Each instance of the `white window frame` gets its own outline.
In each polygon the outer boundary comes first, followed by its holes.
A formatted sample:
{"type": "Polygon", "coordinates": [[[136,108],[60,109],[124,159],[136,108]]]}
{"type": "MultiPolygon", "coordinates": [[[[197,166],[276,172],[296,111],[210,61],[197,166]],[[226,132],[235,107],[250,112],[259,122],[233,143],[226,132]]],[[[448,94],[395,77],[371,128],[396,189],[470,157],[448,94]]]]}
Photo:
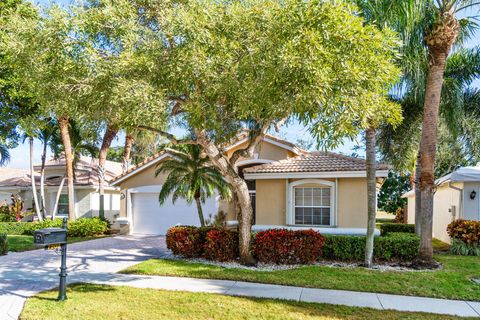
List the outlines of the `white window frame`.
{"type": "Polygon", "coordinates": [[[286,220],[288,225],[305,226],[309,226],[302,224],[295,224],[295,187],[302,187],[302,185],[316,185],[314,186],[307,186],[315,188],[317,186],[319,188],[330,187],[330,225],[316,225],[312,224],[312,226],[321,227],[330,227],[334,226],[335,222],[336,212],[336,204],[335,200],[336,190],[336,183],[331,181],[320,179],[303,179],[288,183],[287,211],[287,215],[286,220]]]}

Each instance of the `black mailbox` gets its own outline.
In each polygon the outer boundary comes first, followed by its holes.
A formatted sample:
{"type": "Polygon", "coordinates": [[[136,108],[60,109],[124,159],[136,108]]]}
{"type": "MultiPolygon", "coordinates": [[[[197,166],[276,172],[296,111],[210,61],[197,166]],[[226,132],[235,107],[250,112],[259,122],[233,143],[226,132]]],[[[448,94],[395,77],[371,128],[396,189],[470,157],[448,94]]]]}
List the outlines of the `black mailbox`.
{"type": "Polygon", "coordinates": [[[34,231],[34,244],[39,245],[44,245],[65,244],[67,241],[67,230],[60,228],[46,228],[42,229],[34,231]]]}

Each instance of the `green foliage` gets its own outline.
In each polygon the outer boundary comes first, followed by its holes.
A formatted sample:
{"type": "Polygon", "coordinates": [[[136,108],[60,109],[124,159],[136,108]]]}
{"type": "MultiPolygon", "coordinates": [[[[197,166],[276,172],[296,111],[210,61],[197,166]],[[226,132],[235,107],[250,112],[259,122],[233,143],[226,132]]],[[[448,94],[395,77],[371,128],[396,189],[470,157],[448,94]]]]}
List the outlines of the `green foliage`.
{"type": "Polygon", "coordinates": [[[109,223],[105,220],[98,217],[94,217],[90,218],[83,218],[77,219],[68,223],[68,237],[89,237],[102,235],[106,234],[109,230],[109,223]]]}
{"type": "Polygon", "coordinates": [[[2,204],[4,205],[0,205],[0,222],[14,222],[16,221],[16,217],[14,213],[13,215],[8,205],[6,204],[2,204]]]}
{"type": "Polygon", "coordinates": [[[29,223],[25,222],[0,222],[0,233],[4,233],[8,235],[19,235],[26,234],[27,227],[29,223]]]}
{"type": "Polygon", "coordinates": [[[4,233],[0,233],[0,255],[6,255],[8,252],[8,243],[7,234],[4,233]]]}
{"type": "Polygon", "coordinates": [[[415,233],[415,226],[414,224],[394,223],[384,223],[380,225],[380,227],[381,235],[384,236],[392,232],[411,233],[415,233]]]}
{"type": "Polygon", "coordinates": [[[384,182],[382,186],[378,195],[378,208],[383,211],[391,213],[395,213],[398,208],[402,208],[407,203],[407,199],[400,197],[410,189],[410,176],[401,174],[397,172],[390,171],[387,178],[384,182]]]}
{"type": "MultiPolygon", "coordinates": [[[[109,230],[109,226],[108,222],[97,217],[91,218],[81,218],[74,221],[69,221],[67,226],[68,230],[67,237],[88,237],[106,234],[109,230]]],[[[0,222],[0,233],[5,233],[11,235],[33,235],[34,231],[39,229],[53,227],[62,227],[62,219],[57,219],[51,220],[47,219],[40,222],[0,222]]]]}
{"type": "MultiPolygon", "coordinates": [[[[406,233],[392,232],[385,236],[375,237],[374,242],[374,259],[378,261],[398,261],[407,262],[412,260],[417,256],[420,241],[419,237],[414,234],[406,233]]],[[[326,240],[323,250],[323,258],[327,259],[345,261],[363,261],[365,253],[365,236],[351,236],[329,235],[325,235],[326,240]]]]}
{"type": "Polygon", "coordinates": [[[456,255],[471,256],[480,256],[480,245],[478,244],[470,244],[458,239],[452,239],[452,242],[450,247],[450,251],[451,253],[456,255]]]}

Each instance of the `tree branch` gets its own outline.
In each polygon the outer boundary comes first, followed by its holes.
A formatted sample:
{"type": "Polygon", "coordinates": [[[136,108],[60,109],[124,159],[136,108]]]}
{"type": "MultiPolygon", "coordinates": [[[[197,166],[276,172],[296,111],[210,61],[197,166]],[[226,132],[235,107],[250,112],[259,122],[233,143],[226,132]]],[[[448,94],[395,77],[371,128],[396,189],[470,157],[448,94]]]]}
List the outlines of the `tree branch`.
{"type": "Polygon", "coordinates": [[[195,140],[189,139],[177,139],[173,134],[166,132],[162,130],[147,126],[141,125],[140,126],[136,126],[137,129],[145,131],[149,131],[154,132],[169,140],[171,143],[175,145],[180,144],[197,144],[199,143],[195,140]]]}
{"type": "Polygon", "coordinates": [[[271,121],[267,121],[260,130],[259,130],[251,137],[249,142],[246,148],[236,150],[232,155],[229,161],[233,167],[240,157],[250,157],[252,156],[254,151],[257,146],[265,136],[271,124],[271,121]]]}

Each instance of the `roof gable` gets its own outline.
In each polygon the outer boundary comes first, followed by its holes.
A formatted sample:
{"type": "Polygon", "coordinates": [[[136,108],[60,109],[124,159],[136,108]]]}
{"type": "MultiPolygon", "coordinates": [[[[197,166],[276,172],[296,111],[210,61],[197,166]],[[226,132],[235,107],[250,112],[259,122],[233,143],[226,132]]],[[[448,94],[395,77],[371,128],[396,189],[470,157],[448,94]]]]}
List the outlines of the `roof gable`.
{"type": "MultiPolygon", "coordinates": [[[[122,182],[139,173],[162,160],[167,157],[171,156],[168,152],[162,151],[152,156],[147,158],[143,161],[135,166],[131,168],[126,172],[118,176],[110,181],[111,185],[115,186],[122,182]]],[[[292,152],[295,154],[302,154],[307,152],[303,150],[292,143],[269,134],[267,134],[263,140],[264,141],[292,152]]],[[[248,132],[243,132],[237,136],[236,140],[224,149],[225,153],[244,143],[248,141],[248,132]]]]}

